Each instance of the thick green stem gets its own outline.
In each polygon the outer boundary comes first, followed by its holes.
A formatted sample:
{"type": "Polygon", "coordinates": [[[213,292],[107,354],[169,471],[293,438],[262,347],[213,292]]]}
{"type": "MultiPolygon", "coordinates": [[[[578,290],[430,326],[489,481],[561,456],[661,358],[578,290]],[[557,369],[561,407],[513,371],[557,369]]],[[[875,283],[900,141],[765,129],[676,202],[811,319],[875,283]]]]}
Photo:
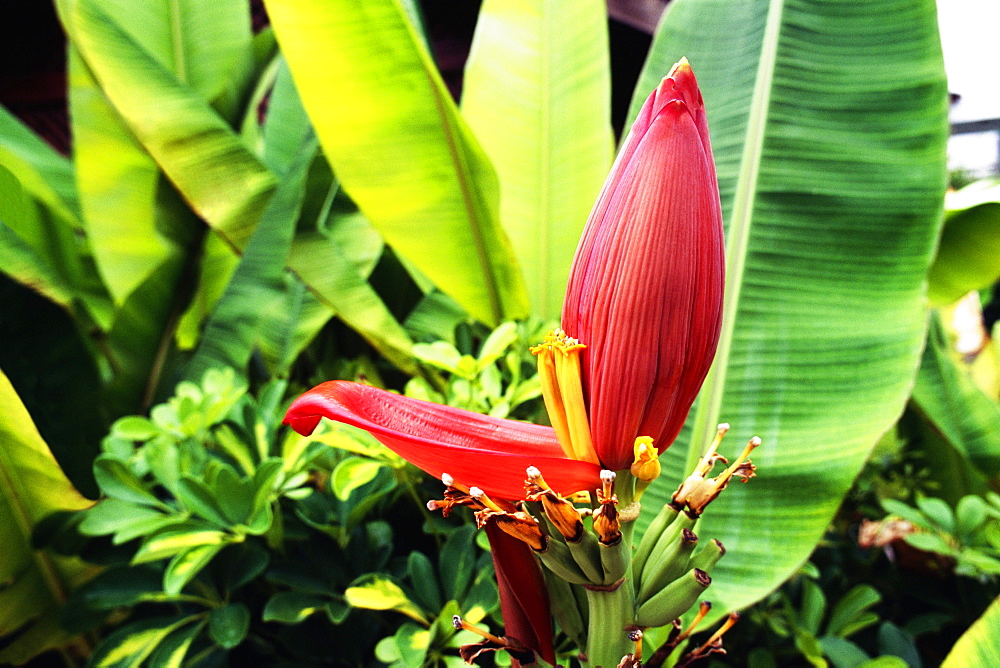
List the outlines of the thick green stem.
{"type": "MultiPolygon", "coordinates": [[[[629,640],[628,633],[634,626],[636,608],[635,599],[635,591],[632,568],[630,564],[620,585],[614,591],[586,590],[589,613],[586,655],[588,659],[585,665],[589,668],[616,668],[623,657],[634,650],[634,642],[629,640]]],[[[634,527],[634,521],[622,522],[622,540],[625,545],[631,546],[634,527]]],[[[631,494],[627,494],[627,503],[631,503],[631,494]]],[[[619,500],[624,495],[619,494],[619,500]]]]}
{"type": "Polygon", "coordinates": [[[586,590],[589,607],[588,642],[586,651],[588,668],[615,668],[624,656],[634,650],[634,643],[628,639],[629,628],[634,624],[635,607],[633,585],[627,578],[615,591],[586,590]]]}

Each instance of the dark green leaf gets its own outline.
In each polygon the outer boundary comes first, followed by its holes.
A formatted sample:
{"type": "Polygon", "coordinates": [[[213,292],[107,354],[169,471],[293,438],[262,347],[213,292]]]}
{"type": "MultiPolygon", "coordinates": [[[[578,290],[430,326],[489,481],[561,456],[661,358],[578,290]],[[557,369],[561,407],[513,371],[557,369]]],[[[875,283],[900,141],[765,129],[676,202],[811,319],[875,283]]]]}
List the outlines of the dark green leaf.
{"type": "Polygon", "coordinates": [[[929,530],[933,530],[934,526],[925,515],[918,510],[900,501],[893,499],[883,499],[881,503],[884,509],[890,513],[908,521],[918,527],[929,530]]]}
{"type": "Polygon", "coordinates": [[[296,162],[291,165],[268,204],[244,251],[236,270],[206,323],[199,347],[185,372],[188,379],[199,379],[208,368],[229,367],[243,374],[256,342],[260,319],[278,304],[284,293],[284,271],[302,201],[305,176],[316,147],[315,138],[306,137],[298,152],[296,162]]]}
{"type": "Polygon", "coordinates": [[[922,668],[921,656],[912,636],[891,622],[885,621],[878,628],[878,642],[880,654],[896,656],[904,660],[909,668],[922,668]]]}
{"type": "Polygon", "coordinates": [[[298,592],[278,592],[269,598],[262,614],[262,620],[266,622],[272,621],[287,624],[298,624],[313,614],[324,609],[329,599],[298,592]]]}
{"type": "Polygon", "coordinates": [[[407,571],[418,602],[426,610],[440,610],[442,603],[441,595],[437,577],[430,561],[423,553],[415,551],[410,553],[407,564],[407,571]]]}
{"type": "Polygon", "coordinates": [[[232,603],[216,609],[211,613],[209,620],[209,632],[214,641],[226,649],[231,649],[243,642],[249,629],[250,619],[250,611],[244,603],[232,603]]]}
{"type": "MultiPolygon", "coordinates": [[[[881,596],[878,591],[869,585],[860,584],[855,586],[841,597],[833,606],[826,628],[826,634],[835,636],[846,637],[850,635],[849,628],[862,617],[867,610],[881,600],[881,596]]],[[[859,630],[854,627],[852,631],[859,630]]]]}
{"type": "Polygon", "coordinates": [[[955,529],[955,516],[951,508],[941,499],[934,497],[921,497],[917,499],[917,506],[921,512],[929,518],[939,527],[948,533],[954,533],[955,529]]]}
{"type": "Polygon", "coordinates": [[[952,447],[967,457],[987,478],[1000,474],[1000,406],[984,394],[967,375],[959,369],[949,355],[948,338],[938,315],[932,315],[927,342],[913,394],[913,405],[935,431],[942,435],[952,447]]]}
{"type": "Polygon", "coordinates": [[[162,506],[161,502],[150,492],[139,478],[124,464],[116,459],[102,455],[97,458],[94,463],[94,474],[101,491],[108,496],[121,501],[148,506],[162,506]]]}
{"type": "Polygon", "coordinates": [[[177,487],[178,500],[193,513],[221,527],[226,527],[230,526],[217,500],[210,489],[201,480],[185,474],[181,479],[177,487]]]}
{"type": "Polygon", "coordinates": [[[185,665],[185,658],[192,643],[205,626],[203,621],[176,630],[163,640],[149,657],[149,667],[154,668],[181,668],[185,665]]]}
{"type": "Polygon", "coordinates": [[[819,634],[820,624],[826,611],[826,600],[822,588],[816,583],[805,578],[802,582],[802,594],[801,609],[799,615],[799,624],[811,634],[815,636],[819,634]]]}
{"type": "Polygon", "coordinates": [[[83,520],[80,525],[80,532],[89,535],[103,535],[125,531],[137,525],[144,527],[155,526],[158,522],[167,521],[176,521],[176,518],[166,515],[162,512],[146,505],[139,505],[114,498],[107,498],[85,511],[83,520]]]}
{"type": "Polygon", "coordinates": [[[869,655],[853,642],[837,636],[824,636],[818,640],[823,652],[831,661],[836,668],[855,668],[870,659],[869,655]]]}
{"type": "Polygon", "coordinates": [[[960,536],[970,537],[974,532],[978,530],[988,517],[986,502],[980,496],[969,495],[960,499],[956,511],[956,533],[960,536]]]}
{"type": "Polygon", "coordinates": [[[474,528],[468,525],[463,525],[453,530],[449,535],[439,557],[439,573],[446,599],[460,600],[464,595],[473,577],[476,554],[474,547],[474,528]]]}

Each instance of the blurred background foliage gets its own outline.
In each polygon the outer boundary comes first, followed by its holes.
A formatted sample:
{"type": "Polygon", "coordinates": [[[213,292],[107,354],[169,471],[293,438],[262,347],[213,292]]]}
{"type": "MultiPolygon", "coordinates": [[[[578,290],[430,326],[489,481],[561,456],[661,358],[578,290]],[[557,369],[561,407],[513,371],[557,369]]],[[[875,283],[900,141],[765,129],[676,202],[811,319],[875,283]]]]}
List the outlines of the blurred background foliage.
{"type": "MultiPolygon", "coordinates": [[[[608,17],[600,0],[491,0],[463,3],[400,0],[247,2],[61,0],[26,11],[20,33],[46,35],[42,72],[5,63],[5,107],[0,107],[0,531],[0,662],[64,665],[216,665],[245,660],[277,665],[460,665],[451,614],[496,631],[501,628],[487,545],[464,514],[430,516],[423,503],[441,488],[362,433],[332,424],[308,440],[279,427],[289,398],[323,379],[353,379],[493,415],[545,421],[529,347],[557,317],[572,253],[629,115],[680,55],[690,58],[706,99],[727,225],[729,271],[725,328],[716,366],[646,505],[661,503],[719,421],[731,422],[739,438],[760,434],[759,479],[722,497],[705,521],[728,548],[710,592],[716,612],[747,611],[727,642],[726,665],[991,665],[1000,560],[1000,355],[995,348],[1000,204],[996,182],[976,182],[946,196],[947,97],[933,1],[848,2],[673,0],[651,36],[608,17]],[[61,124],[17,101],[12,90],[55,91],[69,110],[61,124]]],[[[560,636],[561,657],[572,662],[573,643],[560,636]]],[[[632,26],[647,23],[612,3],[632,26]]]]}

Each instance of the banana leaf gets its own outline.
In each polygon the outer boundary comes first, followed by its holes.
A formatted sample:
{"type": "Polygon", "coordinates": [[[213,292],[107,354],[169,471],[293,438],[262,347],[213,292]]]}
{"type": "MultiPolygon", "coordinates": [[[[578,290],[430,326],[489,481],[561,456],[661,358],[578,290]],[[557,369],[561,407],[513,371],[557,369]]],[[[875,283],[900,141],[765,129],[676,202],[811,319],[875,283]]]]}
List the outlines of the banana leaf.
{"type": "Polygon", "coordinates": [[[399,3],[392,0],[371,0],[360,11],[357,3],[346,0],[283,0],[265,3],[279,42],[328,160],[347,193],[390,244],[475,317],[493,324],[504,318],[526,315],[528,309],[526,292],[511,247],[498,222],[498,187],[494,170],[459,115],[416,29],[399,3]]]}
{"type": "Polygon", "coordinates": [[[664,502],[713,437],[718,422],[734,425],[722,452],[731,456],[754,434],[764,440],[753,456],[758,476],[747,485],[733,484],[707,510],[696,531],[703,539],[717,538],[728,548],[707,594],[721,610],[745,607],[777,587],[808,558],[877,440],[899,418],[914,382],[926,330],[926,277],[939,233],[944,189],[947,94],[933,0],[895,0],[807,2],[802,0],[675,0],[664,16],[634,98],[633,111],[674,61],[686,55],[699,78],[708,113],[727,228],[727,278],[723,330],[717,358],[684,434],[666,453],[663,476],[642,499],[648,507],[664,502]]]}
{"type": "Polygon", "coordinates": [[[79,510],[92,504],[75,490],[60,469],[5,374],[0,372],[0,462],[0,543],[4,545],[0,568],[0,638],[18,631],[19,635],[0,648],[0,664],[21,665],[37,654],[65,643],[69,636],[59,625],[59,605],[65,602],[67,593],[97,573],[95,568],[77,559],[57,556],[45,550],[34,550],[31,539],[32,531],[45,516],[58,510],[79,510]]]}
{"type": "Polygon", "coordinates": [[[500,217],[525,274],[533,315],[558,320],[574,253],[589,213],[611,165],[612,148],[608,37],[604,3],[599,0],[562,0],[541,3],[530,0],[488,0],[482,5],[463,81],[462,114],[495,167],[501,184],[500,217]]]}
{"type": "Polygon", "coordinates": [[[937,255],[929,273],[929,293],[932,303],[939,306],[951,304],[970,291],[988,287],[1000,279],[1000,263],[996,260],[1000,253],[1000,183],[988,181],[971,184],[960,191],[949,193],[946,199],[945,222],[937,255]]]}
{"type": "Polygon", "coordinates": [[[946,658],[941,664],[942,668],[984,668],[1000,664],[1000,646],[997,642],[997,638],[1000,633],[1000,598],[997,598],[989,607],[979,619],[959,638],[946,658]]]}

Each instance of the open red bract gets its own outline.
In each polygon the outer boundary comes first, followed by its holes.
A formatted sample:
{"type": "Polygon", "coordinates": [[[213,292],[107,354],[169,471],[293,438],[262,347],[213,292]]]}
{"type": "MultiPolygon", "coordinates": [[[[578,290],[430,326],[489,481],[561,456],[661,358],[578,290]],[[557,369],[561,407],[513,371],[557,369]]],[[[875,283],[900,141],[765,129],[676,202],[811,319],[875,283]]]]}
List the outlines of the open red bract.
{"type": "Polygon", "coordinates": [[[516,499],[523,497],[526,468],[534,466],[545,472],[550,485],[563,494],[594,488],[599,482],[599,467],[588,463],[567,459],[556,440],[551,428],[518,421],[499,419],[464,410],[409,398],[362,384],[340,381],[331,381],[318,386],[294,400],[283,421],[302,434],[310,434],[323,417],[364,429],[393,451],[435,477],[447,473],[465,487],[478,486],[493,497],[516,499]]]}

